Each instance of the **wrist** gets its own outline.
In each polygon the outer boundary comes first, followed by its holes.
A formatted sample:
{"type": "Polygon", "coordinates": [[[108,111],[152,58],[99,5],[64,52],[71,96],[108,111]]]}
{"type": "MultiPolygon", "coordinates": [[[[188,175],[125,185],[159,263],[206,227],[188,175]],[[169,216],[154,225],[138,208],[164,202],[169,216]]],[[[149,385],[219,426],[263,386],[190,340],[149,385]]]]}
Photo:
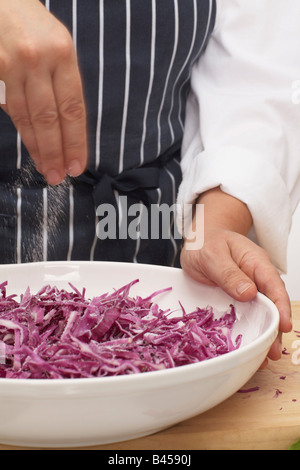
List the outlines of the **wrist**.
{"type": "Polygon", "coordinates": [[[225,193],[219,188],[214,188],[200,195],[196,203],[197,204],[204,204],[204,231],[207,232],[213,230],[226,230],[235,232],[246,236],[248,234],[253,222],[251,214],[246,204],[231,195],[225,193]]]}

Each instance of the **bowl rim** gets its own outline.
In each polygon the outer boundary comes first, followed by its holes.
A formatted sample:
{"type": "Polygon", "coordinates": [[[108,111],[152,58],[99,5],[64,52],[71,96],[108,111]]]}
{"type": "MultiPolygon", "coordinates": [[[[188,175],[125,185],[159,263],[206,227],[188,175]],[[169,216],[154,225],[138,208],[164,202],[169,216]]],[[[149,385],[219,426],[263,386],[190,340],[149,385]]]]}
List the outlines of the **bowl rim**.
{"type": "MultiPolygon", "coordinates": [[[[225,372],[247,362],[250,355],[254,350],[257,353],[250,357],[258,357],[264,353],[270,348],[278,333],[279,323],[279,311],[273,302],[263,294],[258,291],[256,298],[267,307],[271,314],[270,324],[264,333],[250,343],[243,346],[239,349],[211,359],[197,363],[185,365],[178,367],[136,374],[104,377],[56,379],[30,379],[0,378],[0,395],[9,389],[18,387],[20,395],[25,388],[28,393],[34,390],[38,393],[40,391],[47,392],[64,389],[69,389],[71,394],[76,394],[76,392],[86,388],[91,392],[91,387],[95,387],[95,391],[98,395],[104,391],[111,392],[111,387],[115,387],[120,390],[117,385],[122,386],[122,391],[135,389],[138,384],[141,387],[143,384],[146,391],[152,388],[157,388],[157,383],[161,387],[182,382],[183,377],[187,378],[191,381],[208,378],[221,372],[225,372]]],[[[92,264],[112,264],[111,262],[93,261],[52,261],[48,262],[43,262],[27,263],[32,267],[46,265],[50,266],[59,265],[59,266],[92,264]]],[[[165,266],[159,266],[157,268],[177,270],[182,271],[181,268],[172,268],[165,266]]],[[[155,268],[155,265],[140,264],[139,266],[155,268]]],[[[10,268],[17,269],[21,265],[10,265],[10,268]]],[[[114,263],[116,264],[129,265],[126,263],[114,263]]],[[[48,398],[44,394],[40,398],[48,398]]],[[[221,289],[216,286],[215,289],[221,289]]],[[[140,391],[144,388],[138,388],[140,391]]]]}

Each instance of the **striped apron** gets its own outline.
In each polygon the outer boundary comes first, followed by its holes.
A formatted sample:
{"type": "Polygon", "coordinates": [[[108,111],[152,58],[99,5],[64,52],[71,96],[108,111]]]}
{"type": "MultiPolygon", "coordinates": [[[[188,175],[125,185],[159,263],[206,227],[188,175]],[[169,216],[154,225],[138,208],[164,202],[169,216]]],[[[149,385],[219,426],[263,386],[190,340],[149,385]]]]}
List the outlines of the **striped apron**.
{"type": "Polygon", "coordinates": [[[170,217],[169,236],[164,236],[160,227],[158,236],[151,236],[151,206],[174,205],[181,178],[180,154],[185,118],[185,107],[190,85],[191,68],[204,50],[215,22],[216,6],[213,0],[42,0],[46,7],[70,29],[77,50],[87,108],[89,161],[86,173],[78,178],[69,178],[58,187],[49,187],[34,168],[28,153],[8,116],[0,109],[0,263],[19,263],[62,260],[106,260],[157,264],[173,266],[178,264],[181,240],[175,240],[171,230],[175,219],[170,217]],[[114,207],[117,220],[114,237],[108,229],[106,238],[101,230],[110,219],[100,210],[107,205],[114,207]],[[125,236],[124,226],[135,224],[135,236],[125,236]],[[148,236],[141,232],[141,219],[148,228],[148,236]],[[139,212],[130,211],[131,207],[140,208],[139,212]]]}

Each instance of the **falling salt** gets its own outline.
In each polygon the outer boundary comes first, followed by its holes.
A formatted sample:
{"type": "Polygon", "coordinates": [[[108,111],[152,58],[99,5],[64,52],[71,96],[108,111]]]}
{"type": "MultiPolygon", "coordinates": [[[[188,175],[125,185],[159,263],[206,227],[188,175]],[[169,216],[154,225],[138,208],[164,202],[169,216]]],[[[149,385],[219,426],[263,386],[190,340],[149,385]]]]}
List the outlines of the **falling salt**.
{"type": "Polygon", "coordinates": [[[20,179],[14,182],[14,186],[7,182],[6,187],[11,194],[15,194],[17,188],[24,191],[19,208],[18,221],[18,233],[21,238],[20,243],[18,243],[17,251],[21,249],[22,255],[16,252],[16,259],[12,261],[17,263],[19,258],[23,263],[47,261],[49,248],[53,248],[57,242],[59,235],[59,228],[62,222],[65,218],[66,210],[66,206],[65,201],[68,201],[68,195],[71,182],[67,179],[59,185],[54,187],[47,185],[43,188],[39,186],[41,197],[31,201],[35,208],[31,207],[26,215],[26,209],[22,203],[25,199],[25,191],[34,188],[35,169],[33,161],[30,159],[22,167],[20,179]],[[22,230],[22,217],[26,216],[35,219],[31,228],[27,226],[26,230],[22,230]]]}

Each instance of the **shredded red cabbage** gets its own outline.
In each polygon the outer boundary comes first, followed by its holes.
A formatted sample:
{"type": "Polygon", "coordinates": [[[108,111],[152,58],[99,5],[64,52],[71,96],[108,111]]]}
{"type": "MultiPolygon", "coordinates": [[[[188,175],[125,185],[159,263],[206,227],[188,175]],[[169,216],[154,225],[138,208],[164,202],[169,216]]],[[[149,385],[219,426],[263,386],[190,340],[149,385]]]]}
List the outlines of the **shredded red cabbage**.
{"type": "Polygon", "coordinates": [[[7,296],[6,291],[7,283],[0,284],[0,378],[50,379],[104,377],[147,372],[182,366],[203,361],[222,355],[239,348],[241,343],[241,336],[233,343],[231,338],[232,328],[236,319],[235,307],[231,305],[228,311],[219,319],[215,318],[212,307],[198,308],[193,313],[187,313],[181,305],[182,312],[175,318],[170,310],[164,311],[153,301],[154,297],[170,289],[165,289],[144,298],[138,296],[134,298],[129,295],[130,289],[136,280],[118,290],[95,297],[90,300],[86,299],[85,288],[81,293],[70,283],[71,291],[61,290],[48,285],[42,288],[36,295],[32,295],[29,288],[16,301],[16,296],[7,296]]]}
{"type": "Polygon", "coordinates": [[[238,390],[238,392],[236,393],[246,394],[258,391],[260,390],[260,387],[255,387],[247,389],[242,389],[238,390]]]}

